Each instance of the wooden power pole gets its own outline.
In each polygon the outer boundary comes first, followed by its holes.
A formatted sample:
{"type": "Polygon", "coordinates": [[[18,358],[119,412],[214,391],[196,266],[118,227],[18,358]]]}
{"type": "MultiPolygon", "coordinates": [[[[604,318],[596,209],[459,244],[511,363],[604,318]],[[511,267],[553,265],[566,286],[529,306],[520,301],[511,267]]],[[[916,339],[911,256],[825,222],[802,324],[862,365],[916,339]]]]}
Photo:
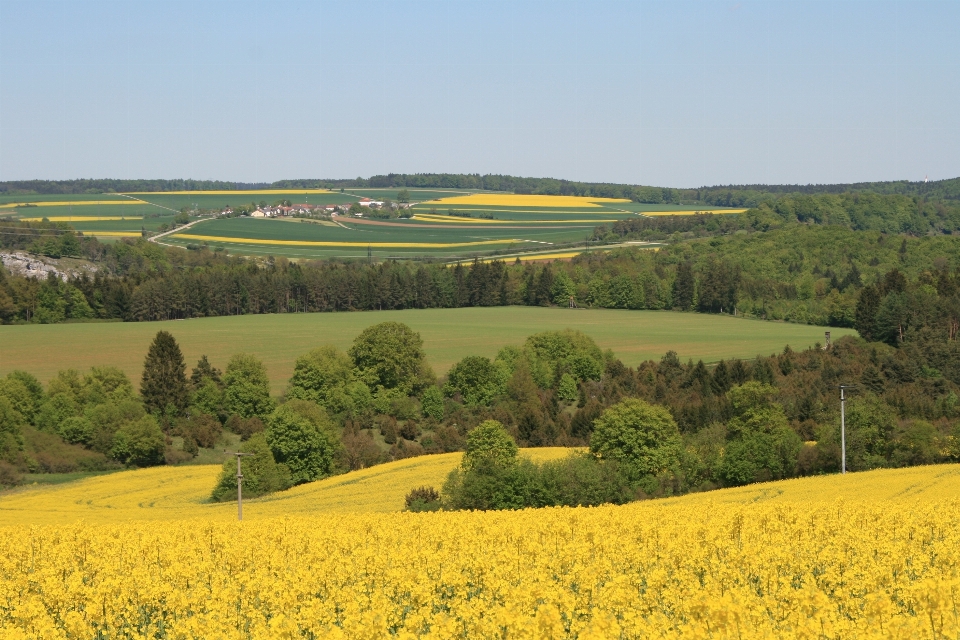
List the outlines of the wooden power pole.
{"type": "Polygon", "coordinates": [[[242,521],[242,481],[243,477],[241,469],[241,457],[255,455],[252,453],[223,451],[227,454],[236,456],[237,464],[237,474],[236,476],[237,480],[238,502],[238,521],[242,521]]]}

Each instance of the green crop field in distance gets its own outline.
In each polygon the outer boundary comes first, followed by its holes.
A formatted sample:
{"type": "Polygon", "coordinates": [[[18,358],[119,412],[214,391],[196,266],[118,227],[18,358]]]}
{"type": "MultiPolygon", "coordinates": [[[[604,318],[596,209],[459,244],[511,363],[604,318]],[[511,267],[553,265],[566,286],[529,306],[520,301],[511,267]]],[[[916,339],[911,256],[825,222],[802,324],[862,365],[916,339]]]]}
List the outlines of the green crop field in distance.
{"type": "MultiPolygon", "coordinates": [[[[609,348],[627,365],[634,366],[647,359],[659,359],[667,350],[675,350],[681,358],[712,362],[732,357],[749,358],[781,351],[788,343],[795,351],[823,341],[824,327],[743,319],[726,316],[674,312],[524,307],[471,308],[237,316],[162,322],[0,326],[0,376],[18,368],[32,373],[45,382],[63,368],[85,370],[94,365],[112,365],[122,368],[138,386],[143,360],[151,341],[158,330],[170,331],[180,343],[189,368],[204,354],[221,370],[231,355],[244,350],[265,361],[275,394],[281,391],[292,372],[295,358],[313,348],[328,343],[345,350],[365,327],[384,321],[402,321],[421,333],[429,362],[439,376],[445,374],[451,365],[469,354],[493,357],[502,346],[521,343],[528,335],[547,330],[578,329],[593,337],[603,349],[609,348]]],[[[854,334],[854,330],[832,328],[833,339],[854,334]]]]}
{"type": "Polygon", "coordinates": [[[222,247],[234,255],[271,255],[297,258],[366,256],[368,245],[376,257],[431,257],[447,259],[469,259],[475,256],[489,255],[495,251],[518,251],[548,248],[553,245],[581,241],[593,231],[593,225],[532,226],[528,228],[478,224],[436,224],[407,220],[391,220],[389,226],[356,223],[344,218],[337,225],[242,217],[205,221],[179,233],[164,238],[163,242],[179,246],[206,244],[212,247],[222,247]],[[284,242],[358,243],[354,246],[291,245],[284,242]],[[411,245],[398,247],[384,246],[392,243],[411,245]]]}
{"type": "Polygon", "coordinates": [[[225,207],[264,202],[270,205],[282,200],[288,200],[295,204],[308,203],[318,205],[350,203],[360,198],[338,193],[319,193],[273,192],[257,194],[253,193],[218,193],[210,194],[200,193],[178,194],[131,194],[137,198],[152,203],[179,210],[183,207],[207,209],[220,209],[225,207]]]}
{"type": "Polygon", "coordinates": [[[0,204],[17,203],[46,202],[77,202],[120,201],[129,199],[117,194],[35,194],[29,195],[7,194],[0,194],[0,204]]]}

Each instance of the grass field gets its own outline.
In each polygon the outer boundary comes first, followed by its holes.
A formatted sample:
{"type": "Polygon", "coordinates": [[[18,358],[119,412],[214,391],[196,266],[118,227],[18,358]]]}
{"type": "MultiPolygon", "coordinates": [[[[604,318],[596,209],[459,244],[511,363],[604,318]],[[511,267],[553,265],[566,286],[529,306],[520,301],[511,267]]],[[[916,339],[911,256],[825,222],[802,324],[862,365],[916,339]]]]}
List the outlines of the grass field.
{"type": "MultiPolygon", "coordinates": [[[[668,350],[675,350],[684,361],[689,358],[711,362],[733,357],[749,358],[781,351],[786,343],[799,350],[823,340],[823,327],[679,312],[523,307],[472,308],[239,316],[160,322],[0,326],[0,375],[21,368],[47,381],[61,369],[108,365],[120,367],[138,384],[147,348],[158,330],[170,331],[180,344],[190,367],[205,353],[214,365],[222,368],[230,356],[239,351],[251,352],[265,361],[275,393],[280,391],[292,373],[295,358],[318,345],[333,344],[345,350],[365,327],[384,321],[402,321],[423,335],[428,361],[441,376],[456,362],[468,355],[494,356],[502,346],[521,343],[528,335],[547,330],[578,329],[593,337],[602,348],[611,350],[628,365],[634,366],[647,359],[658,359],[668,350]]],[[[832,328],[833,338],[854,334],[853,330],[832,328]]]]}

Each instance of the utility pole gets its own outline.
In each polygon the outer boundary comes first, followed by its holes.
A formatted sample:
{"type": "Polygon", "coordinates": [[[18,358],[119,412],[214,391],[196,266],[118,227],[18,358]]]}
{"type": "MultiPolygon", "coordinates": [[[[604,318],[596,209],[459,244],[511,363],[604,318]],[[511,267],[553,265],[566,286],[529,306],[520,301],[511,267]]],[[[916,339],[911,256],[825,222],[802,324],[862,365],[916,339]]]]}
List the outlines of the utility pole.
{"type": "Polygon", "coordinates": [[[238,502],[238,521],[242,521],[242,481],[243,477],[241,469],[241,457],[254,455],[253,453],[237,452],[230,452],[225,450],[223,453],[236,456],[237,464],[237,474],[236,476],[237,480],[238,502]]]}
{"type": "Polygon", "coordinates": [[[846,474],[846,451],[845,428],[845,390],[855,388],[855,385],[840,385],[841,415],[841,452],[842,474],[846,474]]]}

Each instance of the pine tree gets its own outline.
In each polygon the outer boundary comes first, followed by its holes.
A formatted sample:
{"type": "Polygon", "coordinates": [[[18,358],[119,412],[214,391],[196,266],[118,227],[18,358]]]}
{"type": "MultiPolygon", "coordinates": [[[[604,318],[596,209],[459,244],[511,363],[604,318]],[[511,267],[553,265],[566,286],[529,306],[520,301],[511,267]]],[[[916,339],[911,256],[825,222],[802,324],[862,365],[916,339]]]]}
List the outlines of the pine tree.
{"type": "Polygon", "coordinates": [[[179,415],[186,411],[189,400],[184,358],[175,338],[167,331],[159,331],[149,349],[145,361],[140,390],[145,407],[153,413],[163,413],[171,405],[179,415]]]}
{"type": "Polygon", "coordinates": [[[726,364],[722,359],[715,368],[711,380],[711,389],[716,396],[724,393],[731,387],[730,382],[728,369],[726,364]]]}
{"type": "Polygon", "coordinates": [[[869,285],[861,289],[856,308],[854,326],[863,339],[871,342],[877,339],[876,334],[876,317],[880,306],[881,298],[875,286],[869,285]]]}
{"type": "Polygon", "coordinates": [[[749,371],[741,359],[734,359],[731,364],[729,378],[733,385],[743,385],[749,378],[749,371]]]}
{"type": "Polygon", "coordinates": [[[676,278],[673,284],[673,303],[674,307],[684,311],[688,310],[693,306],[695,285],[693,270],[689,262],[683,262],[678,265],[676,278]]]}
{"type": "Polygon", "coordinates": [[[191,384],[195,389],[200,387],[203,383],[205,379],[211,379],[220,386],[221,382],[221,371],[215,368],[210,364],[206,355],[202,355],[196,366],[192,371],[190,379],[191,384]]]}

